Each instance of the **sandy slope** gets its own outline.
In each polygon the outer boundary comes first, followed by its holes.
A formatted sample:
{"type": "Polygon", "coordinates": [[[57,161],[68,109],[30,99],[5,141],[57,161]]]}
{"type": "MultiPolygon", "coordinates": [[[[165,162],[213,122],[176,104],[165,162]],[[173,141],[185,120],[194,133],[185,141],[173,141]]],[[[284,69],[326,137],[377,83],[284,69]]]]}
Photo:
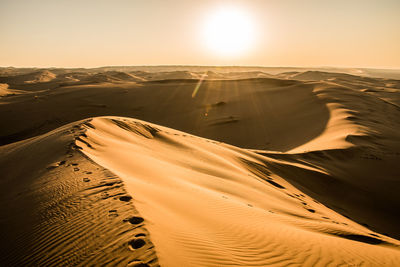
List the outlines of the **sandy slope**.
{"type": "Polygon", "coordinates": [[[85,142],[77,141],[78,145],[83,147],[85,154],[123,179],[129,192],[133,197],[139,211],[149,222],[148,227],[162,266],[217,266],[230,265],[257,266],[298,264],[313,266],[366,264],[371,265],[392,266],[400,260],[399,242],[371,231],[338,214],[322,205],[295,188],[274,172],[269,170],[263,162],[272,160],[235,147],[201,138],[170,129],[136,120],[113,117],[95,119],[90,123],[94,126],[86,132],[85,142]]]}
{"type": "Polygon", "coordinates": [[[100,69],[2,69],[0,107],[0,203],[2,238],[0,256],[1,265],[84,265],[95,262],[99,264],[141,265],[135,259],[151,265],[182,266],[226,265],[263,266],[271,264],[285,266],[290,263],[308,265],[351,265],[394,266],[399,260],[399,240],[400,180],[400,82],[395,79],[364,77],[383,72],[364,70],[363,77],[353,75],[360,70],[348,70],[342,73],[280,69],[288,72],[273,76],[257,69],[245,72],[233,67],[220,72],[218,68],[157,68],[158,72],[151,68],[112,67],[100,69]],[[100,117],[87,122],[87,118],[112,115],[120,117],[100,117]],[[132,216],[144,218],[144,222],[131,220],[132,216]],[[139,118],[148,122],[121,117],[139,118]]]}
{"type": "Polygon", "coordinates": [[[148,262],[150,266],[158,266],[157,259],[142,218],[132,204],[120,178],[92,161],[79,152],[75,142],[84,132],[83,122],[70,124],[38,137],[0,147],[1,194],[0,195],[1,230],[0,266],[72,266],[105,265],[123,265],[142,260],[148,262]],[[144,241],[138,248],[132,248],[132,242],[137,242],[137,238],[144,241]]]}

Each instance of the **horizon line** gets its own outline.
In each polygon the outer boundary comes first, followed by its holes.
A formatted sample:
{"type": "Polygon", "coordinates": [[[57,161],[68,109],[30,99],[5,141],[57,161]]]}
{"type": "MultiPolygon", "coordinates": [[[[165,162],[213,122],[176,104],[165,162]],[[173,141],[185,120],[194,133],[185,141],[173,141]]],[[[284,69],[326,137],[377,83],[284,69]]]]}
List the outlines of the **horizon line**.
{"type": "Polygon", "coordinates": [[[195,67],[230,68],[234,67],[239,68],[237,67],[244,68],[292,68],[307,69],[305,68],[311,69],[315,68],[316,69],[320,68],[343,69],[364,69],[387,70],[399,70],[400,72],[400,67],[373,67],[341,66],[328,66],[330,65],[324,66],[271,66],[249,65],[202,65],[180,64],[159,64],[157,65],[106,65],[87,67],[79,67],[57,66],[0,66],[0,68],[30,69],[96,69],[107,68],[130,67],[195,67]]]}

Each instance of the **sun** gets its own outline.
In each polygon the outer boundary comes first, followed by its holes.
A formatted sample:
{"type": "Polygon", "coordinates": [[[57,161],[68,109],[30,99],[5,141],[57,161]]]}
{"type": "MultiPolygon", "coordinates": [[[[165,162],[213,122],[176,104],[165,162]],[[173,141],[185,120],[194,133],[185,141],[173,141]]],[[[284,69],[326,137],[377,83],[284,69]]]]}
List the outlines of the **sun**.
{"type": "Polygon", "coordinates": [[[218,54],[224,56],[230,56],[239,55],[248,50],[254,41],[254,24],[251,18],[251,16],[242,9],[235,7],[220,7],[210,14],[207,17],[204,24],[203,32],[203,36],[206,46],[218,54]]]}

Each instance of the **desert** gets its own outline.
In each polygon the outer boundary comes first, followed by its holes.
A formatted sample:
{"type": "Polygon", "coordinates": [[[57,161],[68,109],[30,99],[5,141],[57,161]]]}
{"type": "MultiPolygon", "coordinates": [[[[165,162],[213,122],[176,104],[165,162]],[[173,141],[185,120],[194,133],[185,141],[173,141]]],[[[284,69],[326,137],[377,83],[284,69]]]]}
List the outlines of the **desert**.
{"type": "Polygon", "coordinates": [[[42,266],[57,265],[202,266],[286,266],[290,265],[325,266],[396,266],[400,259],[399,208],[400,112],[398,72],[382,77],[379,70],[366,70],[340,69],[333,70],[265,68],[252,69],[235,67],[171,67],[117,67],[90,69],[32,69],[2,68],[0,79],[2,91],[0,110],[0,147],[2,238],[1,262],[3,266],[38,265],[42,266]]]}
{"type": "Polygon", "coordinates": [[[334,0],[217,0],[112,0],[0,0],[0,267],[42,266],[217,267],[329,267],[346,266],[400,267],[400,0],[334,0]]]}

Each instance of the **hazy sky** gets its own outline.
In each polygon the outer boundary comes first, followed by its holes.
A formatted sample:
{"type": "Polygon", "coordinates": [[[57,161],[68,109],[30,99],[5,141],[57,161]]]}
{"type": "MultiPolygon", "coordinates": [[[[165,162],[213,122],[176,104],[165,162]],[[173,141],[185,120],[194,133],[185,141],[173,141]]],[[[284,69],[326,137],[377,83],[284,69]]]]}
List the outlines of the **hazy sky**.
{"type": "Polygon", "coordinates": [[[400,0],[251,0],[243,1],[177,0],[0,0],[0,66],[26,66],[87,67],[117,65],[173,65],[177,64],[190,65],[244,65],[267,66],[332,66],[400,68],[400,0]],[[204,31],[216,9],[239,8],[251,21],[253,36],[250,46],[242,53],[222,55],[208,47],[204,31]]]}

